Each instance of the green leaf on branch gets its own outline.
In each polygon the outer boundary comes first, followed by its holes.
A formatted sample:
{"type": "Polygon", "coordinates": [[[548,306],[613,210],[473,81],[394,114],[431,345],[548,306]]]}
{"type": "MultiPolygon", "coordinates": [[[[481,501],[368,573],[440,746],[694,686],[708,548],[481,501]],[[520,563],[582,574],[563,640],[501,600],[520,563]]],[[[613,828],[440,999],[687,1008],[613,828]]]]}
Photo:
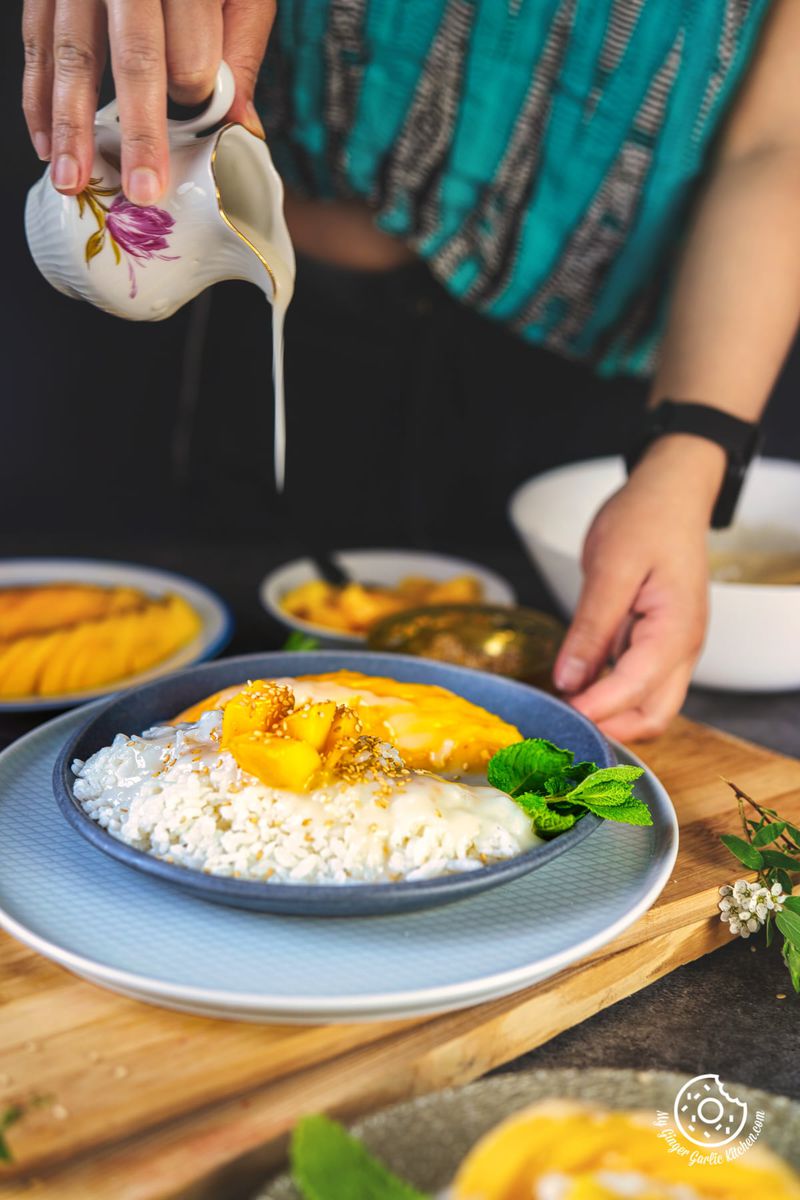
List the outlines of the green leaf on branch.
{"type": "Polygon", "coordinates": [[[783,905],[784,909],[796,914],[800,915],[800,896],[787,896],[783,901],[783,905]]]}
{"type": "Polygon", "coordinates": [[[761,848],[766,846],[773,842],[783,833],[786,828],[786,822],[782,821],[776,821],[763,826],[756,833],[752,841],[752,845],[757,848],[761,848]]]}
{"type": "Polygon", "coordinates": [[[776,915],[776,926],[784,936],[796,949],[800,951],[800,915],[790,911],[785,911],[776,915]]]}
{"type": "Polygon", "coordinates": [[[785,893],[790,894],[792,890],[792,882],[787,872],[782,869],[778,869],[773,872],[774,876],[773,881],[779,883],[785,893]]]}
{"type": "Polygon", "coordinates": [[[793,988],[796,993],[800,993],[800,950],[789,941],[785,940],[783,945],[782,952],[783,957],[790,974],[793,988]]]}
{"type": "Polygon", "coordinates": [[[761,870],[764,864],[762,854],[759,850],[753,848],[750,843],[739,837],[725,834],[721,836],[721,840],[728,850],[744,865],[753,870],[761,870]]]}
{"type": "Polygon", "coordinates": [[[765,866],[772,868],[781,868],[787,871],[796,871],[800,869],[800,863],[790,855],[781,851],[765,849],[760,852],[765,866]]]}

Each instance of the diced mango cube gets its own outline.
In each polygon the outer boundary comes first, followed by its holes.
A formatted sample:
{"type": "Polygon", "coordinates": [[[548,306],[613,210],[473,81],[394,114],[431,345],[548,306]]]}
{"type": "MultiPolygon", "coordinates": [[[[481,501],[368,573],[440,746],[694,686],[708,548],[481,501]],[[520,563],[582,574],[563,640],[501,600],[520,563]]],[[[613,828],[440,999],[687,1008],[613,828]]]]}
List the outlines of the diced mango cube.
{"type": "Polygon", "coordinates": [[[303,705],[286,717],[281,726],[281,730],[286,732],[291,737],[306,742],[321,753],[326,743],[336,716],[337,706],[336,701],[327,701],[319,703],[310,703],[303,705]]]}
{"type": "Polygon", "coordinates": [[[254,731],[235,738],[228,748],[242,769],[256,776],[260,781],[268,786],[296,791],[305,791],[323,764],[319,753],[307,742],[284,736],[254,731]]]}
{"type": "Polygon", "coordinates": [[[343,739],[350,739],[359,735],[364,731],[363,723],[358,714],[351,708],[345,705],[339,704],[336,708],[336,712],[324,746],[324,753],[328,755],[343,739]]]}
{"type": "Polygon", "coordinates": [[[258,680],[250,683],[226,703],[223,712],[222,746],[226,748],[238,737],[256,731],[264,732],[273,728],[291,712],[294,706],[294,696],[288,687],[270,681],[258,680]]]}

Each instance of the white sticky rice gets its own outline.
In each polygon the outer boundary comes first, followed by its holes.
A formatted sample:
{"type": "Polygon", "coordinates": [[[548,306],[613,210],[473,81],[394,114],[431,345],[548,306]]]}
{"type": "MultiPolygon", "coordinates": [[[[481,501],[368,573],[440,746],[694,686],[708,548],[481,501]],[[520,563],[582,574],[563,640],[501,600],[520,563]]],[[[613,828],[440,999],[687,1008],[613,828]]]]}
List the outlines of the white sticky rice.
{"type": "Polygon", "coordinates": [[[539,842],[525,813],[505,794],[488,786],[474,786],[415,771],[400,779],[383,777],[355,782],[340,781],[304,794],[268,787],[240,768],[229,751],[220,749],[222,712],[214,709],[190,725],[153,727],[139,736],[117,735],[112,744],[73,766],[75,795],[88,815],[121,841],[173,863],[217,875],[280,883],[343,884],[425,879],[444,874],[468,871],[521,854],[539,842]]]}

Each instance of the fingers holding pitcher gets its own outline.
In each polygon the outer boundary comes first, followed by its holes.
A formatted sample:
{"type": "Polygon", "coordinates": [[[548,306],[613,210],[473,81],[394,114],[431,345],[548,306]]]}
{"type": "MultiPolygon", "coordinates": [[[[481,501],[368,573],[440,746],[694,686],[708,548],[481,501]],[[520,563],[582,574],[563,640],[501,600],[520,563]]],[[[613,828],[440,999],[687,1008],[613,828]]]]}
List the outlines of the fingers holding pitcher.
{"type": "Polygon", "coordinates": [[[25,61],[23,80],[23,109],[30,137],[39,158],[47,162],[51,156],[53,53],[53,23],[55,0],[24,0],[22,21],[22,33],[25,61]]]}
{"type": "Polygon", "coordinates": [[[108,0],[108,20],[112,70],[114,78],[121,133],[122,186],[127,198],[139,206],[156,203],[166,187],[169,167],[166,114],[167,79],[164,19],[160,0],[108,0]]]}
{"type": "Polygon", "coordinates": [[[212,93],[223,50],[223,0],[163,0],[166,43],[166,56],[169,94],[176,103],[188,106],[197,106],[207,100],[212,93]]]}
{"type": "Polygon", "coordinates": [[[275,16],[276,8],[275,0],[226,0],[224,11],[224,58],[233,71],[236,87],[236,94],[229,115],[230,120],[241,123],[253,133],[263,138],[264,132],[253,102],[256,83],[275,16]]]}
{"type": "Polygon", "coordinates": [[[105,9],[100,0],[56,0],[52,36],[52,160],[51,175],[54,186],[64,194],[74,194],[82,190],[89,181],[93,159],[93,126],[99,87],[105,60],[105,9]]]}

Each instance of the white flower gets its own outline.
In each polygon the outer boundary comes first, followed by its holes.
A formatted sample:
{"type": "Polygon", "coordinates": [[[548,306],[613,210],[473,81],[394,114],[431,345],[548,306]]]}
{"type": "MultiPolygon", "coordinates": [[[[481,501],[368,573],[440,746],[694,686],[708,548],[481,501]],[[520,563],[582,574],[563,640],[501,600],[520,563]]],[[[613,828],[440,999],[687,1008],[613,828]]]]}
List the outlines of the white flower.
{"type": "Polygon", "coordinates": [[[732,935],[747,938],[752,934],[757,932],[765,925],[771,914],[782,913],[786,896],[781,885],[776,883],[769,887],[756,882],[750,883],[745,880],[738,880],[732,885],[724,885],[718,889],[721,899],[717,902],[721,921],[727,924],[732,935]]]}

